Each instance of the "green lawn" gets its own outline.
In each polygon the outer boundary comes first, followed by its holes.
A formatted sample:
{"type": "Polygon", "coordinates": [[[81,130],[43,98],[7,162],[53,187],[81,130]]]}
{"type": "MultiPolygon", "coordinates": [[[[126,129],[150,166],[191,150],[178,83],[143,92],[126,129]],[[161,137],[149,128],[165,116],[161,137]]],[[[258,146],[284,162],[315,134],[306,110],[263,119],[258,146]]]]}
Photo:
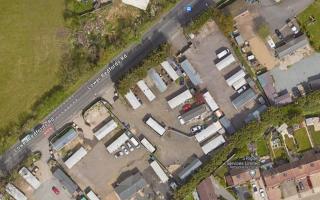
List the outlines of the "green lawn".
{"type": "Polygon", "coordinates": [[[316,131],[314,130],[314,126],[309,126],[311,127],[308,127],[309,132],[312,138],[313,144],[316,146],[320,146],[320,131],[316,131]]]}
{"type": "Polygon", "coordinates": [[[308,150],[311,149],[311,145],[305,128],[302,128],[298,130],[294,133],[294,136],[296,140],[298,147],[298,152],[303,152],[308,150]]]}
{"type": "Polygon", "coordinates": [[[0,62],[0,82],[1,86],[0,93],[0,115],[2,116],[0,122],[0,127],[4,126],[10,121],[15,121],[19,114],[29,110],[31,106],[37,99],[40,96],[58,82],[58,78],[56,74],[59,64],[62,43],[65,39],[65,31],[63,28],[64,23],[62,14],[64,7],[64,0],[47,1],[39,0],[32,1],[22,0],[15,0],[11,1],[1,1],[0,24],[1,28],[0,41],[0,53],[1,57],[0,62]]]}
{"type": "Polygon", "coordinates": [[[294,139],[293,138],[289,138],[286,134],[285,136],[285,142],[287,147],[289,151],[295,150],[295,146],[294,139]]]}
{"type": "Polygon", "coordinates": [[[288,158],[285,148],[281,147],[282,148],[278,148],[273,150],[274,152],[274,157],[273,155],[274,160],[287,160],[288,158]]]}
{"type": "Polygon", "coordinates": [[[257,154],[261,157],[265,156],[269,154],[269,150],[267,144],[267,140],[263,139],[259,139],[256,143],[257,149],[257,154]]]}
{"type": "Polygon", "coordinates": [[[320,0],[315,0],[315,2],[311,5],[299,15],[298,16],[298,20],[302,27],[302,29],[304,29],[308,36],[310,40],[311,45],[317,50],[320,51],[320,0]],[[309,17],[312,15],[316,20],[316,22],[314,23],[310,23],[309,21],[309,17]]]}

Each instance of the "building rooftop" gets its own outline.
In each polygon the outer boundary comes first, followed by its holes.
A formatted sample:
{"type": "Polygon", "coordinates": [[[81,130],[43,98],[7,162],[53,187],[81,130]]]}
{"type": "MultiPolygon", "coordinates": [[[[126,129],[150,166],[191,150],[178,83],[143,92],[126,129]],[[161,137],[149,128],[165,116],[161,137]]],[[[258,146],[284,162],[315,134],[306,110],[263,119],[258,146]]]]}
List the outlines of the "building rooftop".
{"type": "Polygon", "coordinates": [[[287,42],[283,45],[275,49],[276,53],[279,58],[283,58],[284,56],[288,55],[305,46],[309,43],[307,38],[304,34],[296,38],[293,38],[287,42]]]}
{"type": "Polygon", "coordinates": [[[186,112],[181,115],[182,119],[186,122],[188,122],[197,117],[205,113],[206,111],[207,113],[207,108],[205,104],[203,104],[201,105],[196,107],[186,112]]]}
{"type": "Polygon", "coordinates": [[[160,92],[164,92],[167,88],[167,86],[158,73],[157,73],[155,69],[150,69],[148,72],[149,77],[151,78],[157,88],[160,92]]]}
{"type": "Polygon", "coordinates": [[[249,89],[242,93],[237,97],[233,100],[232,99],[232,103],[237,110],[239,110],[246,104],[250,101],[256,98],[257,94],[250,88],[249,89]]]}
{"type": "Polygon", "coordinates": [[[218,196],[215,192],[215,190],[214,186],[212,182],[211,176],[209,177],[208,177],[202,181],[201,182],[197,187],[196,189],[200,200],[218,200],[218,196]]]}
{"type": "Polygon", "coordinates": [[[54,150],[58,151],[60,150],[66,145],[75,139],[77,136],[78,135],[75,129],[73,128],[69,128],[69,129],[63,132],[61,136],[59,135],[57,139],[55,137],[54,139],[56,140],[51,143],[51,144],[54,150]]]}
{"type": "Polygon", "coordinates": [[[115,191],[118,195],[121,200],[128,200],[132,198],[135,194],[136,193],[145,187],[146,187],[147,183],[140,173],[137,173],[128,177],[123,181],[118,184],[115,188],[115,191]]]}
{"type": "Polygon", "coordinates": [[[123,3],[126,4],[130,5],[143,10],[146,10],[150,0],[122,0],[123,3]]]}
{"type": "Polygon", "coordinates": [[[236,186],[241,185],[253,179],[261,178],[260,177],[260,172],[258,168],[256,169],[247,169],[235,168],[229,170],[229,174],[226,178],[227,184],[230,186],[236,186]],[[255,170],[255,174],[253,177],[250,173],[251,170],[255,170]]]}
{"type": "Polygon", "coordinates": [[[182,181],[184,180],[190,175],[197,169],[202,165],[202,163],[199,159],[195,157],[192,161],[185,166],[178,174],[178,176],[182,181]]]}
{"type": "Polygon", "coordinates": [[[199,74],[193,67],[190,62],[187,59],[185,60],[181,63],[182,70],[183,69],[189,78],[193,85],[197,86],[198,85],[203,83],[203,82],[199,74]]]}
{"type": "Polygon", "coordinates": [[[65,187],[70,194],[74,194],[77,191],[78,187],[76,183],[67,175],[59,168],[58,168],[53,172],[53,176],[57,178],[61,184],[65,187]]]}

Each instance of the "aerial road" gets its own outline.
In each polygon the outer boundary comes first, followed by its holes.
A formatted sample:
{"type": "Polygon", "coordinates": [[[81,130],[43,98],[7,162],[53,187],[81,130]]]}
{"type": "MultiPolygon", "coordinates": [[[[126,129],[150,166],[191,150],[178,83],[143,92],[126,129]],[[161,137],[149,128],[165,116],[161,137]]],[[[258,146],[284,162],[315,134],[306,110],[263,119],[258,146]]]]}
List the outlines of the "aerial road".
{"type": "Polygon", "coordinates": [[[10,170],[23,160],[32,147],[34,145],[41,140],[45,139],[49,136],[43,133],[52,134],[57,130],[61,128],[67,123],[72,121],[73,117],[77,114],[96,98],[112,87],[114,82],[116,81],[131,68],[138,64],[142,60],[154,49],[166,41],[183,26],[192,20],[192,18],[204,11],[209,6],[213,4],[213,0],[181,0],[171,11],[164,16],[147,32],[143,36],[140,43],[130,47],[116,57],[91,79],[82,86],[71,96],[43,120],[43,122],[32,131],[32,139],[27,143],[23,144],[19,141],[0,157],[0,169],[2,172],[6,172],[10,170]],[[186,8],[192,6],[192,11],[187,11],[186,8]],[[45,132],[49,130],[51,132],[45,132]]]}

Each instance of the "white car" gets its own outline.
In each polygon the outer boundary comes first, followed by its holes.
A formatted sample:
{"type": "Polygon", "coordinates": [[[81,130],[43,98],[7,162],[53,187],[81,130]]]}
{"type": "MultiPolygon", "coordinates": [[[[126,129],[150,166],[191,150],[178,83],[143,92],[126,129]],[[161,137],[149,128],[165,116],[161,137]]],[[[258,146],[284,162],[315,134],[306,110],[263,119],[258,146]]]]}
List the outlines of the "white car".
{"type": "Polygon", "coordinates": [[[125,148],[124,151],[124,152],[127,156],[129,153],[128,149],[125,148]]]}
{"type": "Polygon", "coordinates": [[[126,144],[131,152],[135,150],[134,149],[133,147],[130,143],[130,142],[127,141],[126,144]]]}
{"type": "Polygon", "coordinates": [[[267,38],[267,42],[271,48],[275,48],[275,44],[273,40],[269,35],[267,38]]]}
{"type": "Polygon", "coordinates": [[[254,193],[258,192],[258,190],[256,184],[252,184],[252,188],[254,193]]]}
{"type": "Polygon", "coordinates": [[[197,133],[201,131],[202,130],[202,126],[200,125],[194,125],[196,126],[192,126],[190,130],[192,134],[193,133],[197,133]]]}
{"type": "Polygon", "coordinates": [[[293,25],[291,28],[292,32],[295,34],[299,33],[299,31],[297,27],[293,25]]]}
{"type": "Polygon", "coordinates": [[[185,122],[182,117],[183,116],[179,115],[178,118],[181,125],[184,125],[185,123],[185,122]]]}

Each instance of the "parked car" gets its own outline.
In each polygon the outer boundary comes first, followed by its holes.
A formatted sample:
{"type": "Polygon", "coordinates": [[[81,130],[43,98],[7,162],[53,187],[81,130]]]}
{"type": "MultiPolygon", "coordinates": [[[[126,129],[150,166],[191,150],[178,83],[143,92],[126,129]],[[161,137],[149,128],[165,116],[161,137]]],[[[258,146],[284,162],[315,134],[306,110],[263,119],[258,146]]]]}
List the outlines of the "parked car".
{"type": "Polygon", "coordinates": [[[217,54],[218,59],[220,59],[229,54],[230,52],[230,50],[228,49],[224,49],[224,50],[218,53],[217,54]]]}
{"type": "Polygon", "coordinates": [[[191,133],[195,133],[193,134],[198,133],[203,129],[203,126],[199,125],[194,125],[196,126],[192,126],[190,129],[191,133]]]}
{"type": "Polygon", "coordinates": [[[134,151],[134,149],[132,145],[128,140],[126,143],[126,144],[128,147],[130,151],[134,151]]]}
{"type": "Polygon", "coordinates": [[[121,151],[118,152],[114,155],[116,159],[117,158],[123,156],[125,154],[121,151]]]}
{"type": "Polygon", "coordinates": [[[59,189],[57,187],[53,186],[52,189],[53,192],[57,195],[61,194],[60,193],[59,189]]]}
{"type": "Polygon", "coordinates": [[[252,184],[253,191],[255,194],[258,190],[256,184],[252,184]]]}
{"type": "Polygon", "coordinates": [[[184,125],[185,123],[185,122],[180,114],[178,117],[180,124],[184,125]]]}
{"type": "Polygon", "coordinates": [[[279,29],[275,29],[275,32],[278,38],[281,40],[283,39],[283,36],[279,29]]]}
{"type": "Polygon", "coordinates": [[[124,152],[127,156],[129,153],[128,149],[125,148],[124,151],[124,152]]]}
{"type": "Polygon", "coordinates": [[[260,193],[260,195],[263,199],[265,196],[264,191],[261,187],[259,191],[260,193]]]}

